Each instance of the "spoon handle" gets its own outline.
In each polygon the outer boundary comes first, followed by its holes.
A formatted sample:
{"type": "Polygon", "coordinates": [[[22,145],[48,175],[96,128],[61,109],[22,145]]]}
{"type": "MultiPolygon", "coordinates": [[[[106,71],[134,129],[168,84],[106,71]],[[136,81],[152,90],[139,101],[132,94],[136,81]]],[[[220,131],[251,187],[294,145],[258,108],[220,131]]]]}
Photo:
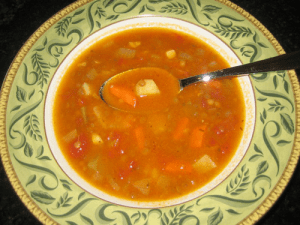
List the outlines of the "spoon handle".
{"type": "Polygon", "coordinates": [[[300,68],[300,51],[281,55],[275,57],[255,62],[234,67],[229,68],[208,73],[195,76],[180,80],[180,84],[181,88],[182,88],[196,82],[207,81],[211,79],[224,77],[229,76],[243,75],[247,75],[250,73],[268,72],[272,71],[285,70],[296,69],[300,68]]]}

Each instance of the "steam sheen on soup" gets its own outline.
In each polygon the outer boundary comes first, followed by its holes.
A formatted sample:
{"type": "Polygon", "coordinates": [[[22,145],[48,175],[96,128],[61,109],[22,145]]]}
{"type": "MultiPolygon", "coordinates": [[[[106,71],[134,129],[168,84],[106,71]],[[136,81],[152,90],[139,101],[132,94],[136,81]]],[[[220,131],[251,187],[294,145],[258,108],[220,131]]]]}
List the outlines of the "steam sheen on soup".
{"type": "Polygon", "coordinates": [[[228,164],[235,153],[241,139],[244,127],[245,105],[241,88],[236,79],[224,79],[195,84],[186,88],[172,99],[171,103],[154,112],[149,105],[161,104],[157,96],[168,87],[168,78],[159,83],[154,76],[133,80],[127,79],[112,87],[111,96],[130,110],[136,108],[142,98],[148,97],[145,111],[141,105],[138,110],[121,111],[110,107],[101,100],[98,93],[100,86],[109,78],[118,73],[141,67],[154,67],[164,69],[177,78],[182,78],[228,67],[228,63],[221,57],[219,53],[202,41],[186,34],[164,28],[138,28],[114,34],[95,43],[76,58],[63,77],[57,91],[54,103],[53,120],[55,135],[62,152],[68,162],[75,171],[90,184],[106,193],[123,199],[141,201],[157,201],[173,199],[190,193],[202,187],[218,175],[228,164]]]}

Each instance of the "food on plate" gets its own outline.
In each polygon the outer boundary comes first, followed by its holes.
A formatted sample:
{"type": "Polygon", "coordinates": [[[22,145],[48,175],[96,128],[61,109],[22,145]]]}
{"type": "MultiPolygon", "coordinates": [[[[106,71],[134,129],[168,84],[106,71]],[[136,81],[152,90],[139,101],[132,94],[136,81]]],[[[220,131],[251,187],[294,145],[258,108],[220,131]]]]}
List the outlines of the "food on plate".
{"type": "Polygon", "coordinates": [[[174,30],[163,28],[136,28],[117,33],[98,41],[78,56],[70,66],[59,84],[54,103],[53,120],[55,135],[62,152],[73,169],[90,184],[108,194],[124,199],[138,201],[161,201],[179,197],[190,193],[204,186],[222,172],[235,154],[243,133],[245,116],[245,104],[241,88],[237,78],[216,80],[189,86],[173,97],[169,106],[157,101],[157,97],[168,87],[168,79],[161,79],[162,83],[153,76],[145,77],[137,77],[133,80],[127,79],[111,87],[110,90],[115,99],[130,109],[140,107],[137,111],[125,111],[114,109],[101,100],[98,93],[100,86],[108,79],[116,74],[132,69],[147,67],[160,68],[168,72],[178,79],[228,67],[228,64],[219,53],[204,42],[194,37],[174,30]],[[138,102],[147,95],[146,111],[138,102]],[[151,110],[150,106],[165,105],[159,110],[151,110]]]}

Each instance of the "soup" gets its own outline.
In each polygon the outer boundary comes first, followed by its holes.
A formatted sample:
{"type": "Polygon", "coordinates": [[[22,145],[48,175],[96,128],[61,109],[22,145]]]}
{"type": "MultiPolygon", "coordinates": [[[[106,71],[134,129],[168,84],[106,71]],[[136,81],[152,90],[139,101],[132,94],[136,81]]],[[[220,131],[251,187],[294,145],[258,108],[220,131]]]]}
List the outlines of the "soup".
{"type": "Polygon", "coordinates": [[[126,71],[111,78],[102,85],[100,89],[100,96],[105,102],[111,106],[121,110],[134,112],[137,113],[151,113],[168,108],[180,91],[180,85],[178,79],[167,71],[156,67],[142,67],[126,71]]]}
{"type": "MultiPolygon", "coordinates": [[[[171,104],[154,111],[147,109],[121,111],[111,107],[101,100],[98,93],[101,85],[109,78],[116,74],[132,69],[144,67],[154,67],[164,69],[178,79],[228,67],[227,62],[213,49],[204,42],[186,34],[165,28],[137,28],[114,34],[97,42],[82,53],[70,66],[60,82],[54,101],[53,117],[54,131],[60,148],[66,159],[74,170],[89,183],[104,192],[123,199],[141,201],[161,201],[176,198],[190,193],[202,187],[223,171],[235,153],[243,134],[245,115],[245,104],[241,88],[236,78],[210,81],[189,86],[173,97],[171,104]]],[[[158,89],[162,88],[152,76],[146,82],[154,82],[158,89]]],[[[123,104],[125,92],[115,97],[123,104]]],[[[119,88],[129,87],[126,82],[120,82],[119,88]]],[[[151,101],[152,91],[149,104],[158,104],[155,98],[151,101]]],[[[135,95],[137,102],[145,96],[135,95]]],[[[130,110],[133,106],[125,102],[130,110]]],[[[169,85],[166,77],[164,85],[169,85]]],[[[133,82],[133,88],[139,82],[133,82]]]]}

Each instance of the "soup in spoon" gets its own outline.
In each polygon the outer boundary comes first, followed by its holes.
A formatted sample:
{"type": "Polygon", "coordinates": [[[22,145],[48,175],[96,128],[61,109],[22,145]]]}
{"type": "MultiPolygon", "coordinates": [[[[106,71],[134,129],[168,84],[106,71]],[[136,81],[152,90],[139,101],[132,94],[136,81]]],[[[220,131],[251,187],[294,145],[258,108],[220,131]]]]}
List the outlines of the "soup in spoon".
{"type": "Polygon", "coordinates": [[[100,89],[100,96],[108,105],[117,109],[139,113],[151,113],[163,110],[169,107],[176,98],[180,90],[180,86],[178,80],[171,74],[161,68],[151,67],[145,67],[141,68],[138,68],[121,73],[111,78],[102,85],[100,89]]]}

